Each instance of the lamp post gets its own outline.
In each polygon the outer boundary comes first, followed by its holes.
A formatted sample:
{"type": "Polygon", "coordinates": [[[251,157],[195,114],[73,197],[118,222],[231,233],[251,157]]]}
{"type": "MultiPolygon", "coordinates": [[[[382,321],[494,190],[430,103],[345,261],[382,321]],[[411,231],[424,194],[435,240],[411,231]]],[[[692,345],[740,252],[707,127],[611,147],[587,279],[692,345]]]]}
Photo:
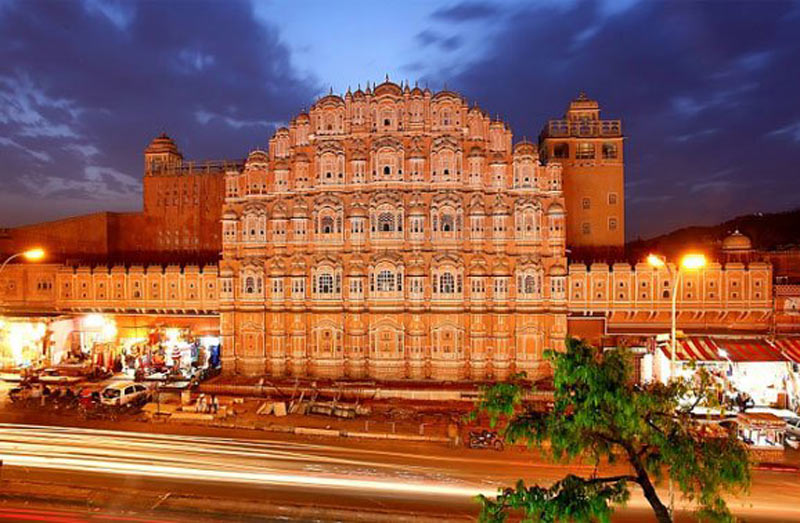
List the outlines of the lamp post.
{"type": "Polygon", "coordinates": [[[8,263],[14,259],[21,257],[23,257],[30,261],[38,261],[42,260],[45,256],[45,251],[39,247],[32,249],[14,254],[7,258],[0,266],[0,271],[1,273],[8,263]]]}
{"type": "Polygon", "coordinates": [[[670,365],[670,380],[675,377],[677,341],[677,293],[681,278],[684,270],[696,271],[706,267],[707,261],[703,254],[688,254],[683,257],[677,267],[677,271],[673,271],[672,266],[667,263],[665,257],[657,254],[651,254],[646,258],[649,265],[655,268],[666,268],[670,277],[673,282],[671,293],[671,333],[670,342],[671,346],[670,365]]]}
{"type": "MultiPolygon", "coordinates": [[[[658,269],[666,267],[673,282],[671,294],[671,344],[670,367],[670,380],[675,379],[676,356],[677,340],[677,292],[681,277],[684,269],[694,271],[699,270],[706,266],[707,260],[703,254],[688,254],[683,257],[677,267],[677,271],[673,271],[672,266],[668,264],[665,257],[657,254],[649,254],[647,258],[647,263],[651,266],[658,269]]],[[[671,474],[668,483],[670,500],[669,507],[670,514],[674,514],[674,492],[671,474]]]]}

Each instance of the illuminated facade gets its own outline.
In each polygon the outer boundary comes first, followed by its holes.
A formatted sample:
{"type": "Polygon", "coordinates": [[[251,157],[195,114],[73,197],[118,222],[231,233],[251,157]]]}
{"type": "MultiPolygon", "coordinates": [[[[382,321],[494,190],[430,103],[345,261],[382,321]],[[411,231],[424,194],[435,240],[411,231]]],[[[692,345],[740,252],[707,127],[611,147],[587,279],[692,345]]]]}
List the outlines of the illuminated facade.
{"type": "Polygon", "coordinates": [[[536,374],[540,369],[543,349],[561,347],[566,333],[566,298],[565,217],[560,165],[542,165],[535,145],[524,142],[513,145],[510,129],[454,93],[405,88],[386,82],[369,91],[325,96],[272,138],[268,152],[253,151],[243,169],[226,173],[226,197],[222,215],[223,255],[220,267],[220,301],[223,367],[247,374],[391,378],[478,379],[523,370],[536,374]]]}

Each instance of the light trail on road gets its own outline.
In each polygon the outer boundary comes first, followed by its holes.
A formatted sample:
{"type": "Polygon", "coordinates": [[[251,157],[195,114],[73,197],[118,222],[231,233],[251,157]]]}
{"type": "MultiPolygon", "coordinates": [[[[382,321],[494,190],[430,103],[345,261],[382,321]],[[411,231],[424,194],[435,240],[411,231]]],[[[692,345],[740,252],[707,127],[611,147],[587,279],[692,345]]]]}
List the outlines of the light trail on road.
{"type": "MultiPolygon", "coordinates": [[[[479,494],[494,496],[500,487],[513,484],[521,477],[529,484],[549,484],[570,472],[585,475],[587,466],[528,461],[523,452],[510,449],[502,453],[473,451],[418,444],[401,445],[362,441],[330,440],[327,444],[299,440],[235,438],[93,429],[87,428],[14,424],[0,424],[0,456],[11,475],[35,482],[58,476],[69,485],[85,484],[92,489],[114,477],[129,479],[115,484],[118,492],[130,489],[156,489],[159,494],[174,491],[217,499],[266,500],[309,506],[344,507],[358,511],[385,509],[473,517],[478,507],[472,498],[479,494]],[[53,471],[38,478],[35,473],[27,471],[53,471]]],[[[754,471],[754,483],[748,496],[729,499],[733,511],[754,521],[800,521],[800,507],[795,503],[800,477],[795,474],[754,471]]],[[[617,514],[621,521],[641,520],[640,515],[649,515],[647,502],[635,487],[626,509],[617,514]]],[[[691,503],[681,502],[681,511],[692,510],[691,503]]]]}
{"type": "MultiPolygon", "coordinates": [[[[473,497],[479,494],[494,495],[498,489],[443,476],[441,470],[405,464],[392,464],[370,459],[356,459],[333,456],[329,454],[346,452],[343,448],[291,442],[241,440],[222,438],[159,434],[147,434],[88,429],[0,424],[0,457],[5,465],[36,468],[214,482],[231,482],[255,485],[290,485],[431,496],[473,497]]],[[[378,458],[373,450],[366,458],[378,458]]],[[[394,452],[395,458],[403,454],[394,452]]]]}

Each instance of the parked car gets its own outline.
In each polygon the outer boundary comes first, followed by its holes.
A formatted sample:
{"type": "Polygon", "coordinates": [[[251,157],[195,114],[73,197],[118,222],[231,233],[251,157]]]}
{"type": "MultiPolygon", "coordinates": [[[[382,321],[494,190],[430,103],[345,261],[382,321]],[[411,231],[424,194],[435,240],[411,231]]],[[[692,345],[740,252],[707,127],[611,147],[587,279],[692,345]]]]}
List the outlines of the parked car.
{"type": "Polygon", "coordinates": [[[32,383],[26,382],[9,390],[9,398],[12,404],[21,405],[29,404],[32,402],[40,402],[42,397],[47,398],[50,394],[50,390],[46,385],[39,383],[32,383]]]}
{"type": "Polygon", "coordinates": [[[152,399],[152,394],[149,388],[142,384],[131,382],[122,382],[109,385],[101,392],[101,403],[104,405],[119,406],[140,406],[146,403],[152,399]]]}
{"type": "Polygon", "coordinates": [[[800,438],[800,418],[793,418],[787,420],[786,431],[787,436],[792,435],[800,438]]]}

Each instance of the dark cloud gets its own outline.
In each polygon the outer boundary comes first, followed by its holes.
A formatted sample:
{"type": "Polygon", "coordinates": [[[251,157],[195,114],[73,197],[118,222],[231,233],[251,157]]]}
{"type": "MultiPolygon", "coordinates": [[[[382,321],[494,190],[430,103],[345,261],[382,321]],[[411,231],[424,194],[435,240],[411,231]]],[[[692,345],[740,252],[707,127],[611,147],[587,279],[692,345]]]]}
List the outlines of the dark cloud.
{"type": "Polygon", "coordinates": [[[560,117],[570,99],[583,90],[600,101],[606,118],[622,117],[626,136],[627,222],[629,236],[655,234],[688,224],[719,221],[737,214],[790,208],[800,205],[800,178],[796,175],[800,157],[800,99],[795,92],[800,81],[800,40],[796,36],[798,17],[797,3],[642,2],[613,12],[601,3],[578,3],[567,6],[560,4],[538,5],[503,17],[505,25],[493,35],[488,35],[483,57],[429,79],[433,82],[444,79],[490,111],[507,117],[517,136],[536,136],[547,119],[560,117]]]}
{"type": "Polygon", "coordinates": [[[415,38],[420,45],[425,46],[430,46],[434,45],[445,51],[455,51],[462,45],[463,39],[460,35],[445,36],[431,29],[425,29],[417,34],[415,38]]]}
{"type": "Polygon", "coordinates": [[[421,45],[426,46],[431,45],[439,41],[441,37],[438,33],[430,29],[425,29],[417,34],[415,38],[421,45]]]}
{"type": "Polygon", "coordinates": [[[451,6],[438,9],[432,13],[433,18],[446,21],[459,22],[479,20],[493,16],[498,12],[497,7],[491,4],[479,2],[472,2],[468,1],[455,4],[451,6]]]}
{"type": "MultiPolygon", "coordinates": [[[[429,28],[420,27],[402,70],[418,74],[435,70],[420,82],[459,90],[491,112],[507,118],[518,137],[535,137],[547,119],[561,116],[569,100],[582,90],[601,101],[605,116],[623,118],[626,136],[628,236],[653,234],[691,223],[714,222],[742,213],[798,206],[800,151],[800,40],[796,36],[800,13],[799,3],[643,2],[608,0],[599,2],[551,2],[513,7],[507,4],[467,2],[449,4],[432,12],[429,28]]],[[[322,90],[315,80],[298,75],[275,27],[262,25],[246,2],[177,2],[0,0],[0,226],[101,209],[137,209],[140,204],[141,152],[152,137],[163,130],[173,135],[188,158],[237,158],[265,142],[276,125],[284,122],[322,90]],[[40,197],[47,205],[30,203],[40,197]]]]}
{"type": "Polygon", "coordinates": [[[95,209],[137,209],[140,205],[141,152],[153,136],[164,130],[173,136],[188,158],[240,158],[253,146],[265,143],[275,126],[285,121],[311,99],[318,88],[312,80],[298,76],[291,67],[289,54],[273,27],[265,26],[255,19],[249,2],[103,2],[88,0],[84,3],[23,1],[3,3],[0,7],[0,30],[4,44],[0,49],[0,154],[3,159],[0,175],[4,195],[0,199],[0,224],[34,221],[74,212],[84,212],[91,200],[95,209]],[[49,204],[20,206],[19,199],[35,200],[46,199],[49,204]]]}

